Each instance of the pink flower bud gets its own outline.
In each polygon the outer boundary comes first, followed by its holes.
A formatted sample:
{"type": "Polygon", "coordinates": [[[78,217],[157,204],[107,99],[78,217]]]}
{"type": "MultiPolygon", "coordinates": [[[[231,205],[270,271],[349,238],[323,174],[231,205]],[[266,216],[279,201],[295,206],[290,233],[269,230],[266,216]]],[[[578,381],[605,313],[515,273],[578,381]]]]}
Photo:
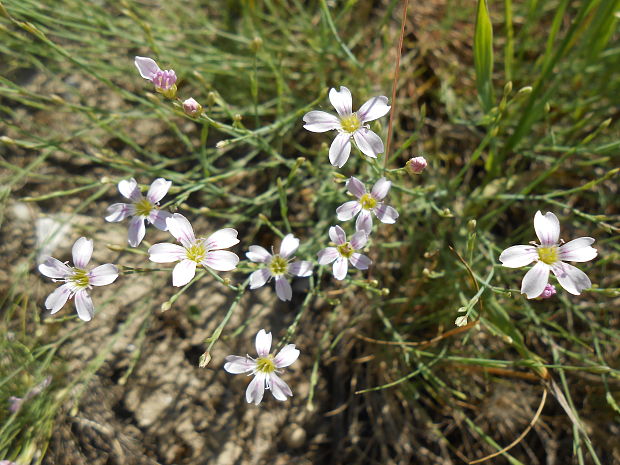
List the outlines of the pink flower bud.
{"type": "Polygon", "coordinates": [[[556,290],[554,286],[550,284],[547,284],[542,292],[539,297],[541,299],[547,299],[551,297],[556,294],[556,290]]]}
{"type": "Polygon", "coordinates": [[[423,172],[427,166],[427,162],[425,158],[421,156],[411,158],[411,159],[407,161],[406,165],[409,170],[412,174],[419,174],[423,172]]]}
{"type": "Polygon", "coordinates": [[[202,112],[202,107],[196,100],[192,98],[187,98],[183,103],[183,108],[186,114],[193,117],[199,117],[202,112]]]}

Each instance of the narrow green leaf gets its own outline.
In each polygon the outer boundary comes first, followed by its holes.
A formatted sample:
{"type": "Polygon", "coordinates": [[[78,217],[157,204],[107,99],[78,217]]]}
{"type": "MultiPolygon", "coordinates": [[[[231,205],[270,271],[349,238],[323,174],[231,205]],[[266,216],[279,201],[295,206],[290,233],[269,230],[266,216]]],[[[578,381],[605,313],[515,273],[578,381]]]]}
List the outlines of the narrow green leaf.
{"type": "Polygon", "coordinates": [[[494,99],[493,94],[492,78],[493,66],[493,31],[490,19],[486,0],[478,0],[476,23],[474,37],[474,59],[476,74],[476,80],[477,88],[483,109],[486,113],[492,108],[494,99]]]}

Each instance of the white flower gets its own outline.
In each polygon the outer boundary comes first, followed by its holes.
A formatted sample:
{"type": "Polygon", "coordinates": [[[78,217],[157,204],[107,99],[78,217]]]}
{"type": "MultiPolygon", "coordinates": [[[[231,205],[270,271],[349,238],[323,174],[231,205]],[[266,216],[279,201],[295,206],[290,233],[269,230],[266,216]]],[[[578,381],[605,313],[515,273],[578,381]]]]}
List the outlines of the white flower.
{"type": "Polygon", "coordinates": [[[128,237],[128,243],[133,247],[137,247],[141,242],[145,235],[145,220],[152,224],[159,229],[163,231],[167,230],[166,220],[172,215],[168,212],[159,210],[158,205],[159,201],[166,195],[172,183],[162,178],[155,179],[149,189],[145,199],[142,195],[136,180],[132,178],[129,180],[123,180],[119,182],[118,187],[119,192],[125,197],[132,201],[132,204],[120,203],[111,204],[107,209],[107,215],[104,220],[111,222],[120,222],[129,216],[133,217],[129,224],[128,237]]]}
{"type": "Polygon", "coordinates": [[[320,265],[325,265],[334,262],[333,269],[334,278],[338,280],[342,280],[346,277],[349,262],[356,268],[360,270],[366,270],[372,262],[368,257],[355,251],[363,248],[367,241],[367,234],[363,231],[357,231],[352,237],[350,242],[346,242],[346,235],[343,229],[339,226],[329,228],[329,237],[336,245],[336,247],[328,247],[322,250],[318,254],[318,261],[320,265]]]}
{"type": "Polygon", "coordinates": [[[321,111],[310,111],[304,115],[303,119],[305,123],[304,128],[312,132],[324,132],[337,129],[338,134],[330,146],[329,155],[330,162],[333,166],[342,167],[349,158],[351,147],[350,139],[353,138],[359,149],[366,155],[374,159],[385,150],[381,138],[364,124],[377,119],[388,113],[390,109],[387,97],[383,96],[374,97],[365,102],[357,112],[352,113],[352,98],[349,89],[342,86],[338,92],[334,87],[329,91],[329,99],[339,115],[337,116],[321,111]]]}
{"type": "Polygon", "coordinates": [[[571,294],[579,295],[581,291],[591,287],[591,282],[587,275],[575,267],[563,261],[584,262],[594,259],[597,255],[597,250],[590,246],[595,240],[589,237],[581,237],[564,244],[559,243],[560,227],[557,217],[549,211],[543,216],[539,210],[534,217],[534,227],[541,245],[518,245],[510,247],[502,252],[499,259],[504,267],[517,268],[536,262],[533,268],[528,271],[522,281],[521,292],[531,299],[541,296],[547,285],[550,269],[556,277],[560,285],[571,294]]]}
{"type": "Polygon", "coordinates": [[[256,337],[256,350],[259,358],[255,359],[248,355],[244,356],[227,355],[224,369],[231,374],[251,373],[255,376],[248,386],[246,392],[246,399],[248,403],[259,404],[263,397],[265,389],[269,389],[277,400],[284,401],[293,394],[290,388],[277,374],[281,368],[288,367],[298,359],[300,352],[293,344],[289,344],[282,348],[278,354],[274,356],[270,354],[272,335],[261,328],[256,337]]]}
{"type": "Polygon", "coordinates": [[[181,214],[176,213],[166,220],[169,232],[182,244],[161,243],[155,244],[148,249],[149,259],[156,263],[163,263],[180,262],[173,268],[173,286],[182,286],[190,282],[195,275],[197,265],[211,268],[220,271],[229,271],[234,269],[239,261],[238,256],[231,251],[219,250],[231,247],[239,243],[236,230],[229,228],[222,229],[212,234],[207,238],[196,238],[192,227],[188,220],[181,214]]]}
{"type": "Polygon", "coordinates": [[[254,272],[250,276],[250,289],[255,289],[261,287],[273,277],[275,280],[276,293],[281,300],[286,301],[290,301],[292,297],[292,290],[286,275],[290,274],[301,277],[309,277],[312,273],[312,263],[308,261],[303,261],[291,262],[294,258],[293,255],[299,246],[299,239],[295,238],[292,234],[288,234],[283,239],[280,248],[279,254],[271,254],[261,246],[253,245],[249,247],[249,251],[246,254],[247,258],[253,262],[262,263],[267,266],[254,272]]]}
{"type": "Polygon", "coordinates": [[[117,267],[112,264],[101,265],[89,271],[85,269],[92,255],[93,249],[93,241],[81,236],[74,244],[72,249],[73,261],[75,266],[71,267],[64,263],[52,257],[48,257],[38,268],[41,273],[56,282],[65,282],[48,296],[44,306],[54,314],[62,308],[68,299],[75,297],[75,304],[79,318],[85,321],[90,321],[94,314],[94,306],[87,290],[94,286],[102,286],[110,284],[115,281],[119,273],[117,267]]]}
{"type": "Polygon", "coordinates": [[[367,193],[364,184],[355,177],[351,177],[347,182],[347,188],[349,192],[359,199],[347,202],[336,209],[338,220],[345,221],[349,220],[359,213],[356,222],[356,231],[364,231],[369,235],[372,230],[372,217],[371,212],[375,214],[380,221],[387,224],[393,224],[399,216],[398,212],[392,207],[384,204],[383,200],[387,195],[391,186],[391,182],[384,177],[378,180],[374,185],[371,192],[367,193]]]}

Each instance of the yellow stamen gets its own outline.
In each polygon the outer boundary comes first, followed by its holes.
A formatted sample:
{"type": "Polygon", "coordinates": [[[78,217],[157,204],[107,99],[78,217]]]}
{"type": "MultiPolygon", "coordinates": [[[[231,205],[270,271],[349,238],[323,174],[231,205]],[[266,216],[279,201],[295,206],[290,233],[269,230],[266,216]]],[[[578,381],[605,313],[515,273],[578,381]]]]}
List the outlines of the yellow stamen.
{"type": "Polygon", "coordinates": [[[277,369],[273,360],[273,356],[269,355],[268,357],[263,357],[259,358],[256,362],[256,371],[268,374],[272,373],[277,369]]]}
{"type": "Polygon", "coordinates": [[[360,205],[361,203],[363,209],[367,210],[371,210],[376,207],[377,203],[377,199],[373,198],[371,194],[365,193],[360,199],[360,205]]]}
{"type": "Polygon", "coordinates": [[[197,263],[201,263],[203,261],[206,251],[204,247],[202,241],[197,243],[193,244],[188,248],[186,250],[186,258],[197,263]]]}
{"type": "Polygon", "coordinates": [[[85,288],[89,286],[89,277],[87,271],[77,268],[73,268],[73,275],[69,277],[69,281],[73,283],[77,287],[81,288],[85,288]]]}
{"type": "Polygon", "coordinates": [[[153,210],[153,206],[149,200],[145,198],[144,198],[139,201],[135,203],[135,211],[136,215],[141,216],[149,216],[152,210],[153,210]]]}
{"type": "Polygon", "coordinates": [[[342,130],[349,133],[353,133],[358,130],[361,126],[361,122],[357,114],[354,113],[350,115],[342,118],[340,121],[342,130]]]}
{"type": "Polygon", "coordinates": [[[350,258],[355,251],[349,242],[345,243],[337,246],[337,249],[341,256],[342,256],[346,258],[350,258]]]}
{"type": "Polygon", "coordinates": [[[555,245],[550,247],[538,247],[537,250],[539,257],[540,261],[546,264],[551,265],[558,261],[558,249],[555,245]]]}
{"type": "Polygon", "coordinates": [[[272,275],[277,276],[282,275],[286,273],[288,269],[288,264],[287,260],[283,258],[278,255],[274,255],[269,265],[269,270],[271,271],[272,275]]]}

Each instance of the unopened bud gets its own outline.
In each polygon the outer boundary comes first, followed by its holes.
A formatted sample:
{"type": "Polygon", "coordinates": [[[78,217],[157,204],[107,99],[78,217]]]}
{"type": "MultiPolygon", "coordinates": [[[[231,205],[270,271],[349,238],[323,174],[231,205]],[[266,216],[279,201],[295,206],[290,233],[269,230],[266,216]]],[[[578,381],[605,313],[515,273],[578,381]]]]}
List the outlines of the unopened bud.
{"type": "Polygon", "coordinates": [[[461,327],[467,325],[468,321],[467,322],[467,317],[468,316],[464,315],[456,318],[455,323],[456,326],[461,327]]]}
{"type": "Polygon", "coordinates": [[[470,219],[467,225],[469,232],[473,232],[476,230],[477,222],[475,219],[470,219]]]}
{"type": "Polygon", "coordinates": [[[201,368],[205,368],[209,363],[211,359],[211,355],[207,352],[206,352],[202,354],[199,359],[199,367],[201,368]]]}
{"type": "Polygon", "coordinates": [[[541,299],[546,299],[550,298],[557,293],[557,292],[554,286],[548,283],[545,287],[541,294],[537,297],[541,299]]]}
{"type": "Polygon", "coordinates": [[[207,104],[208,106],[212,106],[216,104],[217,98],[216,93],[211,91],[207,95],[207,104]]]}
{"type": "Polygon", "coordinates": [[[427,162],[425,158],[421,156],[412,158],[406,162],[406,167],[408,168],[409,172],[416,175],[420,174],[424,171],[427,166],[427,162]]]}
{"type": "Polygon", "coordinates": [[[258,37],[255,37],[250,43],[250,48],[254,54],[255,53],[256,53],[262,48],[263,42],[262,38],[258,37]]]}
{"type": "Polygon", "coordinates": [[[524,86],[526,87],[522,87],[518,92],[518,94],[522,95],[529,94],[531,93],[533,89],[532,86],[524,86]]]}
{"type": "Polygon", "coordinates": [[[187,98],[183,103],[183,108],[185,113],[190,116],[195,118],[200,116],[202,112],[203,107],[196,100],[192,98],[187,98]]]}
{"type": "Polygon", "coordinates": [[[508,95],[511,93],[513,86],[512,81],[509,81],[505,84],[504,89],[504,95],[508,95]]]}

